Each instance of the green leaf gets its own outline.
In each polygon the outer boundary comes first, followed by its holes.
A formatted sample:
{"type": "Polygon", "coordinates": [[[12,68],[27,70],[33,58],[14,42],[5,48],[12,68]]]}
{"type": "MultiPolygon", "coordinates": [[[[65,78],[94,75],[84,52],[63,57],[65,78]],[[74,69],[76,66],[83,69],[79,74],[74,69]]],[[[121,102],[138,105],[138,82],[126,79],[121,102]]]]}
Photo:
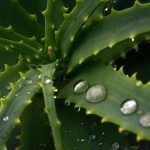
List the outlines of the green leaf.
{"type": "Polygon", "coordinates": [[[39,88],[38,84],[39,80],[38,75],[39,77],[39,71],[31,70],[27,72],[24,77],[19,80],[16,84],[13,90],[10,92],[5,101],[5,103],[0,114],[0,149],[3,149],[5,145],[7,140],[9,137],[12,130],[17,123],[19,123],[19,118],[21,114],[27,105],[28,105],[32,102],[31,99],[35,93],[36,93],[39,88]]]}
{"type": "Polygon", "coordinates": [[[65,87],[61,89],[60,96],[61,97],[66,97],[68,103],[73,102],[74,104],[75,102],[78,107],[83,107],[87,109],[87,114],[95,114],[99,116],[103,117],[103,121],[109,121],[114,123],[118,125],[122,128],[133,132],[137,134],[137,139],[150,139],[150,133],[149,128],[143,127],[141,123],[140,124],[140,119],[145,113],[149,112],[149,106],[150,104],[148,100],[150,95],[150,94],[149,90],[150,86],[149,84],[144,85],[143,86],[141,82],[136,80],[134,75],[132,78],[130,78],[126,76],[120,71],[115,71],[111,68],[108,66],[103,65],[99,64],[88,64],[79,70],[78,70],[76,75],[65,87]],[[87,101],[87,97],[86,92],[82,94],[76,95],[78,94],[74,94],[74,84],[80,80],[84,80],[88,81],[89,85],[92,86],[96,84],[101,84],[105,87],[106,91],[106,99],[98,103],[94,103],[87,101]],[[136,101],[138,106],[137,107],[137,111],[134,113],[130,115],[123,115],[120,109],[124,101],[130,99],[132,99],[136,101]]]}
{"type": "Polygon", "coordinates": [[[103,4],[103,2],[107,2],[107,0],[101,1],[103,0],[95,0],[93,3],[93,0],[79,0],[74,8],[70,14],[67,14],[65,19],[64,22],[61,27],[58,31],[56,35],[57,44],[58,44],[60,49],[63,56],[64,57],[66,57],[68,53],[69,47],[70,49],[71,41],[72,43],[77,33],[80,28],[87,20],[90,15],[95,9],[95,8],[101,4],[103,4]]]}
{"type": "Polygon", "coordinates": [[[82,33],[83,35],[80,44],[76,43],[77,46],[73,48],[73,53],[68,66],[69,70],[68,72],[70,72],[76,65],[80,64],[86,60],[88,58],[93,55],[96,55],[101,51],[109,47],[111,52],[111,47],[116,44],[129,39],[134,43],[136,44],[136,36],[140,35],[141,34],[146,33],[150,31],[150,25],[149,27],[150,21],[150,10],[149,12],[150,7],[150,3],[145,4],[141,4],[136,2],[134,6],[130,8],[121,11],[117,11],[113,10],[111,14],[105,17],[91,26],[92,27],[88,28],[87,32],[82,33]]]}
{"type": "Polygon", "coordinates": [[[21,41],[17,42],[12,40],[9,40],[4,38],[0,38],[0,41],[1,45],[7,46],[9,48],[13,50],[19,54],[20,54],[25,58],[31,60],[38,60],[42,57],[44,57],[42,54],[33,47],[25,43],[23,42],[25,41],[21,41]]]}
{"type": "Polygon", "coordinates": [[[62,138],[63,140],[64,150],[71,150],[69,149],[76,150],[84,150],[82,149],[91,150],[101,150],[99,149],[106,150],[111,150],[112,144],[114,143],[118,143],[120,149],[129,148],[129,144],[127,140],[123,134],[118,133],[118,127],[112,124],[108,123],[100,123],[100,118],[94,115],[85,115],[85,111],[84,110],[77,107],[75,108],[71,106],[65,106],[62,101],[58,101],[57,104],[57,109],[59,110],[58,114],[60,119],[62,123],[61,130],[62,138]]]}
{"type": "Polygon", "coordinates": [[[13,87],[12,88],[12,84],[16,83],[16,81],[20,78],[20,74],[18,73],[23,72],[27,70],[27,67],[22,61],[21,59],[18,63],[12,66],[5,65],[5,69],[3,73],[2,71],[0,74],[0,97],[6,98],[7,94],[11,91],[13,87]]]}
{"type": "Polygon", "coordinates": [[[30,37],[34,36],[36,37],[38,41],[44,36],[44,32],[43,28],[36,20],[36,16],[31,15],[25,11],[25,9],[21,6],[17,0],[0,0],[1,5],[0,6],[0,25],[3,26],[7,27],[7,26],[11,25],[15,31],[20,33],[26,36],[30,36],[30,37]]]}
{"type": "Polygon", "coordinates": [[[44,113],[44,109],[43,96],[42,98],[39,94],[35,96],[32,103],[26,108],[21,117],[21,129],[22,127],[21,136],[21,144],[19,147],[20,150],[40,150],[45,148],[48,149],[54,149],[53,141],[50,128],[48,121],[48,119],[46,113],[44,113]]]}
{"type": "Polygon", "coordinates": [[[19,41],[17,42],[22,41],[23,41],[27,44],[34,47],[34,48],[39,49],[42,47],[40,46],[39,43],[36,42],[34,37],[32,38],[28,38],[18,33],[14,32],[12,27],[10,26],[6,28],[0,26],[0,37],[3,38],[10,40],[19,41]]]}
{"type": "Polygon", "coordinates": [[[55,87],[54,89],[53,85],[53,75],[55,71],[54,66],[55,68],[55,63],[50,63],[52,64],[44,65],[42,68],[42,87],[44,96],[45,106],[46,107],[45,110],[48,116],[49,121],[51,126],[52,132],[52,133],[54,140],[56,150],[61,150],[62,148],[62,141],[60,133],[60,121],[58,119],[55,106],[54,97],[55,99],[54,94],[55,87]]]}

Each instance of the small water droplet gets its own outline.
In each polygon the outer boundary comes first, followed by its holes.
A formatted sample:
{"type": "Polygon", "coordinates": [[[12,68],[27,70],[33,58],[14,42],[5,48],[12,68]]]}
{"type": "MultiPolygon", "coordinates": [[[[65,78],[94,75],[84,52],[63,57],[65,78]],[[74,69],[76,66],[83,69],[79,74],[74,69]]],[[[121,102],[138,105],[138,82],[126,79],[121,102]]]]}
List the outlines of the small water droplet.
{"type": "Polygon", "coordinates": [[[54,89],[54,92],[58,92],[58,89],[54,89]]]}
{"type": "Polygon", "coordinates": [[[32,84],[32,80],[30,79],[26,79],[25,83],[29,85],[32,84]]]}
{"type": "Polygon", "coordinates": [[[7,122],[9,119],[8,115],[7,117],[6,115],[3,119],[4,122],[7,122]]]}
{"type": "Polygon", "coordinates": [[[94,141],[96,139],[96,135],[95,134],[91,134],[88,139],[90,140],[88,141],[94,141]]]}
{"type": "Polygon", "coordinates": [[[58,98],[56,97],[58,96],[53,96],[54,99],[58,98]]]}
{"type": "Polygon", "coordinates": [[[131,41],[134,42],[136,40],[133,38],[131,38],[131,41]]]}
{"type": "Polygon", "coordinates": [[[11,88],[11,86],[9,84],[4,87],[8,90],[12,89],[11,88]]]}
{"type": "Polygon", "coordinates": [[[119,148],[120,147],[118,142],[114,142],[111,147],[111,150],[118,150],[119,148]]]}
{"type": "Polygon", "coordinates": [[[147,113],[142,116],[141,116],[139,121],[142,126],[145,127],[150,127],[150,112],[147,113]]]}
{"type": "Polygon", "coordinates": [[[105,132],[103,130],[102,135],[105,135],[105,132]]]}
{"type": "Polygon", "coordinates": [[[101,102],[102,101],[106,98],[107,94],[106,88],[104,86],[100,84],[95,84],[97,85],[94,85],[88,89],[88,90],[86,94],[86,100],[90,102],[95,102],[93,103],[97,102],[101,102]]]}
{"type": "Polygon", "coordinates": [[[39,74],[38,78],[41,79],[41,74],[39,74]]]}
{"type": "Polygon", "coordinates": [[[134,113],[137,109],[137,102],[135,100],[129,99],[127,100],[125,100],[121,105],[120,111],[125,115],[128,115],[134,113]]]}
{"type": "Polygon", "coordinates": [[[104,144],[101,142],[99,142],[99,145],[102,146],[104,144]]]}
{"type": "Polygon", "coordinates": [[[87,81],[85,80],[80,80],[76,82],[74,86],[74,92],[75,94],[79,94],[83,93],[88,89],[89,85],[87,81]]]}
{"type": "Polygon", "coordinates": [[[86,139],[81,139],[81,142],[84,142],[85,140],[86,139]]]}
{"type": "Polygon", "coordinates": [[[107,7],[103,10],[106,12],[110,9],[107,7]]]}
{"type": "Polygon", "coordinates": [[[117,69],[117,65],[115,64],[112,65],[114,71],[118,70],[117,69]]]}
{"type": "Polygon", "coordinates": [[[138,87],[142,85],[142,82],[141,81],[137,81],[136,83],[136,87],[137,85],[138,87]]]}
{"type": "Polygon", "coordinates": [[[48,76],[45,76],[43,82],[46,84],[48,84],[52,82],[48,76]]]}
{"type": "Polygon", "coordinates": [[[32,93],[29,91],[25,94],[30,95],[32,93]]]}
{"type": "Polygon", "coordinates": [[[18,97],[18,94],[15,94],[16,97],[18,97]]]}

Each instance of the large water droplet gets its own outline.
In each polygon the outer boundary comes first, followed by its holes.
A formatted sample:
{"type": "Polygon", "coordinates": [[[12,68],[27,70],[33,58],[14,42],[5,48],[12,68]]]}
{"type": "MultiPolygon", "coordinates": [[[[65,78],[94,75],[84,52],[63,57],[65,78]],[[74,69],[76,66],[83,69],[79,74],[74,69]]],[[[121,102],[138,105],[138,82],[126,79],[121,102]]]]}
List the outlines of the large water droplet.
{"type": "Polygon", "coordinates": [[[125,100],[121,105],[120,111],[125,115],[128,115],[134,113],[137,109],[137,102],[135,100],[129,99],[130,100],[125,100]]]}
{"type": "Polygon", "coordinates": [[[118,150],[119,148],[120,147],[118,142],[114,142],[111,147],[111,150],[118,150]]]}
{"type": "Polygon", "coordinates": [[[7,117],[6,115],[3,119],[4,122],[7,122],[9,119],[8,115],[7,117]]]}
{"type": "Polygon", "coordinates": [[[142,116],[141,117],[139,121],[142,126],[145,127],[150,127],[150,112],[147,113],[142,116]]]}
{"type": "Polygon", "coordinates": [[[86,94],[86,100],[90,102],[100,102],[104,100],[106,98],[107,94],[106,88],[102,85],[98,84],[94,85],[88,89],[88,90],[86,94]]]}
{"type": "Polygon", "coordinates": [[[30,85],[31,83],[32,85],[32,80],[30,79],[26,79],[25,83],[30,85]]]}
{"type": "Polygon", "coordinates": [[[46,84],[48,84],[52,82],[48,76],[45,76],[43,82],[46,84]]]}
{"type": "Polygon", "coordinates": [[[75,94],[79,94],[83,93],[88,89],[89,85],[87,81],[85,80],[80,80],[76,82],[74,86],[74,92],[75,94]]]}

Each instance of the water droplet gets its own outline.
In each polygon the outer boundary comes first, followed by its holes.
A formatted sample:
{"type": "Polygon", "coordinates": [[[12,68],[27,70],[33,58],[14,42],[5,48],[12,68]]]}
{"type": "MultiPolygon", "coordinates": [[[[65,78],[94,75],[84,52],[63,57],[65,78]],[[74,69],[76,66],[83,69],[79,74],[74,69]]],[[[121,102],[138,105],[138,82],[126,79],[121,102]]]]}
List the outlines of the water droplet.
{"type": "Polygon", "coordinates": [[[106,98],[107,94],[106,88],[102,85],[98,84],[94,85],[88,89],[88,90],[86,94],[86,100],[90,102],[100,102],[104,100],[106,98]]]}
{"type": "Polygon", "coordinates": [[[31,83],[32,85],[32,80],[30,79],[26,79],[25,83],[30,85],[31,83]]]}
{"type": "Polygon", "coordinates": [[[107,7],[103,10],[106,12],[110,9],[107,7]]]}
{"type": "Polygon", "coordinates": [[[75,94],[79,94],[83,93],[88,89],[89,85],[87,81],[85,80],[80,80],[76,82],[74,86],[74,92],[75,94]]]}
{"type": "Polygon", "coordinates": [[[54,92],[58,92],[58,89],[54,89],[54,92]]]}
{"type": "Polygon", "coordinates": [[[112,65],[114,71],[118,70],[117,69],[117,65],[115,64],[112,65]]]}
{"type": "Polygon", "coordinates": [[[25,94],[30,95],[32,93],[29,91],[25,94]]]}
{"type": "Polygon", "coordinates": [[[104,144],[101,142],[99,142],[99,145],[102,146],[104,144]]]}
{"type": "Polygon", "coordinates": [[[88,139],[90,140],[88,141],[94,141],[96,139],[96,135],[95,134],[91,134],[93,135],[90,135],[88,139]]]}
{"type": "Polygon", "coordinates": [[[86,139],[81,139],[81,142],[84,142],[85,140],[86,139]]]}
{"type": "Polygon", "coordinates": [[[102,135],[105,135],[105,132],[103,130],[102,135]]]}
{"type": "Polygon", "coordinates": [[[15,94],[16,97],[18,97],[18,94],[15,94]]]}
{"type": "Polygon", "coordinates": [[[145,127],[150,127],[150,112],[147,113],[142,116],[141,117],[139,121],[142,126],[145,127]]]}
{"type": "Polygon", "coordinates": [[[41,79],[41,74],[39,74],[38,78],[41,79]]]}
{"type": "Polygon", "coordinates": [[[6,115],[3,119],[4,122],[7,122],[9,119],[8,115],[7,117],[6,115]]]}
{"type": "Polygon", "coordinates": [[[133,38],[131,38],[131,41],[134,42],[136,40],[133,38]]]}
{"type": "Polygon", "coordinates": [[[111,150],[118,150],[119,148],[120,147],[118,142],[114,142],[111,147],[111,150]]]}
{"type": "Polygon", "coordinates": [[[129,99],[127,100],[125,100],[121,105],[120,111],[125,115],[128,115],[134,113],[137,109],[137,102],[135,100],[129,99]]]}
{"type": "Polygon", "coordinates": [[[58,98],[56,97],[58,96],[53,96],[54,99],[58,98]]]}
{"type": "Polygon", "coordinates": [[[11,88],[11,86],[9,84],[4,87],[8,90],[12,89],[11,88]]]}
{"type": "Polygon", "coordinates": [[[136,83],[136,87],[137,85],[138,87],[142,85],[142,82],[141,81],[137,81],[136,83]]]}
{"type": "Polygon", "coordinates": [[[43,83],[44,82],[46,84],[48,84],[52,82],[49,77],[45,76],[44,79],[43,83]]]}

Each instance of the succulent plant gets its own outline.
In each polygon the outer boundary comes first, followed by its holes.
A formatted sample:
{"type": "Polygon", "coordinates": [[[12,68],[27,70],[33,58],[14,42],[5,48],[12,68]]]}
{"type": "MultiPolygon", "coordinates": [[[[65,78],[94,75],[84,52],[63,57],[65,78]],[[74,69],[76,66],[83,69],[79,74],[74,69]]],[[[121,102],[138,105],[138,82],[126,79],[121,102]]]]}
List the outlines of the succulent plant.
{"type": "Polygon", "coordinates": [[[137,149],[140,147],[129,142],[129,138],[130,134],[137,136],[137,141],[144,140],[150,141],[150,108],[149,104],[150,90],[150,83],[137,79],[137,73],[127,76],[125,72],[126,68],[122,64],[116,68],[117,61],[121,58],[125,59],[129,51],[138,50],[140,44],[144,41],[148,43],[150,40],[150,5],[149,1],[144,1],[102,0],[4,0],[0,0],[0,82],[0,150],[10,149],[31,150],[51,149],[62,150],[78,150],[82,149],[93,150],[119,150],[137,149]]]}

